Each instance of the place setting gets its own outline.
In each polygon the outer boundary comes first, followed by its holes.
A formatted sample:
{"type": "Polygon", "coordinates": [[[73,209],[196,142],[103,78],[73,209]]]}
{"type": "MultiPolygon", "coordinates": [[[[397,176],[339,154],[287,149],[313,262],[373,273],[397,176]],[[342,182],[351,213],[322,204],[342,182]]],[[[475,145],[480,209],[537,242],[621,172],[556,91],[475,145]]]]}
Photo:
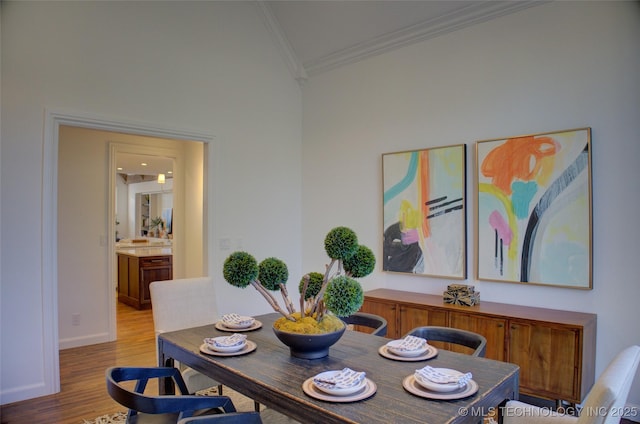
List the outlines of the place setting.
{"type": "Polygon", "coordinates": [[[421,397],[432,399],[451,400],[464,398],[475,394],[478,390],[479,386],[472,378],[472,374],[468,372],[464,373],[456,370],[445,368],[434,368],[430,366],[426,366],[417,370],[411,375],[404,378],[403,382],[403,386],[408,392],[421,397]]]}
{"type": "Polygon", "coordinates": [[[340,370],[332,370],[323,372],[306,380],[302,386],[304,392],[308,395],[314,398],[325,401],[342,403],[359,401],[370,397],[376,392],[377,388],[376,384],[367,377],[365,372],[357,371],[347,368],[340,370]]]}
{"type": "Polygon", "coordinates": [[[243,332],[256,330],[262,327],[262,323],[250,316],[243,316],[236,313],[224,314],[219,321],[215,323],[215,326],[218,330],[228,332],[243,332]]]}
{"type": "Polygon", "coordinates": [[[256,343],[247,339],[247,335],[235,333],[228,336],[222,336],[209,338],[205,338],[203,343],[200,347],[200,352],[208,355],[221,356],[234,356],[243,355],[254,351],[257,347],[256,343]]]}
{"type": "Polygon", "coordinates": [[[393,340],[380,347],[378,351],[380,355],[386,358],[398,361],[421,361],[433,358],[438,354],[438,350],[433,346],[429,345],[427,341],[423,338],[407,335],[403,339],[393,340]]]}

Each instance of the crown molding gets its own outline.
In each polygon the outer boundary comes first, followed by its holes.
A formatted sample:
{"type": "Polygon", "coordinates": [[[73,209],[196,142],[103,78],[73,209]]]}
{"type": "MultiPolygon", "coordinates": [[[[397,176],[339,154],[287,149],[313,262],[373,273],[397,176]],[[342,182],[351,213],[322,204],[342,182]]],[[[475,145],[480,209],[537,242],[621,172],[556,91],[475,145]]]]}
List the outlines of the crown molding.
{"type": "Polygon", "coordinates": [[[279,49],[292,76],[301,86],[305,83],[308,77],[306,72],[302,64],[295,53],[276,18],[273,14],[269,5],[263,1],[260,0],[255,3],[266,26],[279,49]]]}
{"type": "Polygon", "coordinates": [[[327,55],[316,60],[304,63],[303,69],[309,77],[332,69],[419,42],[515,12],[546,3],[546,0],[523,0],[521,1],[479,1],[453,12],[386,34],[327,55]]]}

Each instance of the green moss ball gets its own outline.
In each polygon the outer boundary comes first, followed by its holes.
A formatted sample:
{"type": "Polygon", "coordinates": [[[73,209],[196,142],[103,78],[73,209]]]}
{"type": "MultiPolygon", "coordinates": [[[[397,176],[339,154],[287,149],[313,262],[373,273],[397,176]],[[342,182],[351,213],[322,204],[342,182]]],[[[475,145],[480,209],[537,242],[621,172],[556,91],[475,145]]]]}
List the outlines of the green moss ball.
{"type": "Polygon", "coordinates": [[[346,227],[335,227],[325,236],[325,251],[330,258],[343,260],[348,257],[354,254],[358,246],[358,240],[354,231],[346,227]]]}
{"type": "Polygon", "coordinates": [[[359,310],[364,300],[364,294],[361,285],[355,280],[349,277],[344,276],[340,276],[333,279],[328,285],[323,298],[327,309],[340,317],[345,317],[351,315],[359,310]]]}
{"type": "Polygon", "coordinates": [[[258,275],[258,265],[256,260],[251,254],[241,251],[232,253],[225,261],[223,268],[223,275],[226,281],[230,284],[237,287],[243,288],[250,284],[258,275]]]}
{"type": "Polygon", "coordinates": [[[259,271],[258,278],[261,284],[266,288],[273,291],[280,290],[280,284],[286,284],[288,277],[288,269],[285,263],[278,258],[270,257],[262,261],[259,266],[259,271]]]}
{"type": "MultiPolygon", "coordinates": [[[[320,273],[316,272],[312,272],[308,274],[310,278],[305,295],[305,300],[315,297],[319,292],[323,283],[324,276],[320,273]]],[[[301,295],[304,285],[305,279],[304,277],[300,280],[299,287],[299,292],[301,295]]]]}
{"type": "Polygon", "coordinates": [[[353,278],[361,278],[370,274],[374,269],[376,262],[375,256],[371,250],[367,246],[359,245],[355,253],[343,261],[343,265],[345,270],[350,273],[353,278]]]}

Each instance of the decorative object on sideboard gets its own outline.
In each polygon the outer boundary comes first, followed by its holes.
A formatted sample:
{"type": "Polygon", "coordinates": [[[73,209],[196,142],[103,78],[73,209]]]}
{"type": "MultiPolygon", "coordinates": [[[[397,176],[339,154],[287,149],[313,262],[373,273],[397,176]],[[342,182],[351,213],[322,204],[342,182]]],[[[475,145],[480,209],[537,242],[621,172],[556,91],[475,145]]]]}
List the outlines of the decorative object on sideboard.
{"type": "Polygon", "coordinates": [[[472,306],[480,303],[480,292],[476,292],[474,286],[471,286],[463,284],[451,284],[443,294],[444,303],[466,306],[472,306]]]}

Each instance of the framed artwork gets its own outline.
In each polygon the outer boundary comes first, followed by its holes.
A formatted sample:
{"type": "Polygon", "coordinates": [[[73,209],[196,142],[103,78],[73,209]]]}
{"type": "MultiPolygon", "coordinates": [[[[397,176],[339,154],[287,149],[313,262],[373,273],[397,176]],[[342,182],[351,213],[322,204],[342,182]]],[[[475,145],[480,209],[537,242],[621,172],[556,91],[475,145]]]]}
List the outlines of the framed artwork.
{"type": "Polygon", "coordinates": [[[383,178],[383,271],[415,274],[458,279],[466,279],[466,145],[455,145],[451,146],[382,154],[383,178]]]}
{"type": "Polygon", "coordinates": [[[476,202],[476,255],[477,279],[588,289],[592,288],[591,128],[576,129],[476,142],[476,202]]]}

